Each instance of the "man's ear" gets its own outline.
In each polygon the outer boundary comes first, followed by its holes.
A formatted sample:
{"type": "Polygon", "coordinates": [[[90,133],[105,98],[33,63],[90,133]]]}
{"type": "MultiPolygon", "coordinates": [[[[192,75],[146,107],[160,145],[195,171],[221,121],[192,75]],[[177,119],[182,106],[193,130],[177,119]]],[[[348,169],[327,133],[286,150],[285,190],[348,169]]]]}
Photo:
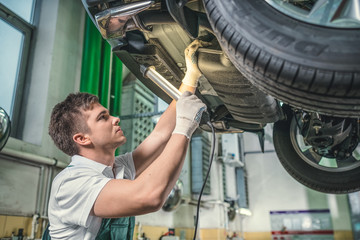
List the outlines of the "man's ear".
{"type": "Polygon", "coordinates": [[[78,145],[86,146],[92,143],[91,142],[91,141],[89,137],[88,136],[88,135],[81,133],[77,133],[73,135],[73,139],[75,143],[80,144],[78,145]]]}

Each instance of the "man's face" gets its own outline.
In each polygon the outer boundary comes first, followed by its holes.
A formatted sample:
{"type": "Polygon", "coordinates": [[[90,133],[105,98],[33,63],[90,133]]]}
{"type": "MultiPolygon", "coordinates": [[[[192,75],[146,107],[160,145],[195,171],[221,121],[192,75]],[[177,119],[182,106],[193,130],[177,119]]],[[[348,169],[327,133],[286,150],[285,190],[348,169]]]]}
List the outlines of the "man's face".
{"type": "Polygon", "coordinates": [[[90,130],[88,134],[95,148],[103,148],[112,150],[122,145],[126,142],[126,138],[123,133],[119,125],[120,119],[116,117],[109,115],[109,111],[100,104],[96,103],[98,104],[94,104],[92,109],[84,112],[87,124],[90,130]]]}

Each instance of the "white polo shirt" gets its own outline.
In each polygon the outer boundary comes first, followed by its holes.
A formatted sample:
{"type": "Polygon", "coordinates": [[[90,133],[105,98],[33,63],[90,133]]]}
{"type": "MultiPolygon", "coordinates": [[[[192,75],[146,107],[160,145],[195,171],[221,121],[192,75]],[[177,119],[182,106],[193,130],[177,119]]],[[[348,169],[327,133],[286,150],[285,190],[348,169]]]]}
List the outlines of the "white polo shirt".
{"type": "Polygon", "coordinates": [[[73,156],[70,164],[56,176],[53,182],[49,202],[48,212],[50,224],[50,235],[52,240],[63,239],[69,239],[77,240],[82,239],[86,240],[95,239],[101,225],[102,218],[90,215],[90,212],[98,195],[107,182],[114,178],[119,179],[135,179],[135,169],[132,157],[132,152],[116,157],[114,167],[115,177],[111,167],[94,161],[78,155],[73,156]]]}

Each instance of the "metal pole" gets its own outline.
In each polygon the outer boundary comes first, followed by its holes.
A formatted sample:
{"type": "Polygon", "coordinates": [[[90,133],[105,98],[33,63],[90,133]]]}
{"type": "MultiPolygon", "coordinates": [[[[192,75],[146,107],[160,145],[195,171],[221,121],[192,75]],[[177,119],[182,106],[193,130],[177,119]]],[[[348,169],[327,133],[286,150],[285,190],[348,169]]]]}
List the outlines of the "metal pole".
{"type": "Polygon", "coordinates": [[[55,159],[53,159],[37,155],[20,151],[7,148],[3,148],[5,149],[2,149],[1,154],[9,155],[10,156],[20,159],[28,160],[28,161],[36,163],[41,164],[49,165],[58,167],[63,168],[67,167],[68,164],[63,162],[58,161],[55,159]]]}

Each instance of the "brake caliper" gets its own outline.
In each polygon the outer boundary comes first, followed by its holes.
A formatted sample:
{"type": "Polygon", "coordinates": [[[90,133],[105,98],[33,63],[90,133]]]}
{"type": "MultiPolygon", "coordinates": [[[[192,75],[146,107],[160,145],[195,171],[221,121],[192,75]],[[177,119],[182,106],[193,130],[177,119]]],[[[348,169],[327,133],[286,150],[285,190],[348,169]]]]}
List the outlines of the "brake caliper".
{"type": "Polygon", "coordinates": [[[303,112],[301,119],[302,125],[298,122],[302,136],[306,145],[311,145],[316,153],[324,157],[340,159],[345,159],[351,156],[351,154],[356,147],[359,139],[358,132],[358,121],[355,119],[341,118],[331,117],[314,113],[307,113],[303,112]]]}

